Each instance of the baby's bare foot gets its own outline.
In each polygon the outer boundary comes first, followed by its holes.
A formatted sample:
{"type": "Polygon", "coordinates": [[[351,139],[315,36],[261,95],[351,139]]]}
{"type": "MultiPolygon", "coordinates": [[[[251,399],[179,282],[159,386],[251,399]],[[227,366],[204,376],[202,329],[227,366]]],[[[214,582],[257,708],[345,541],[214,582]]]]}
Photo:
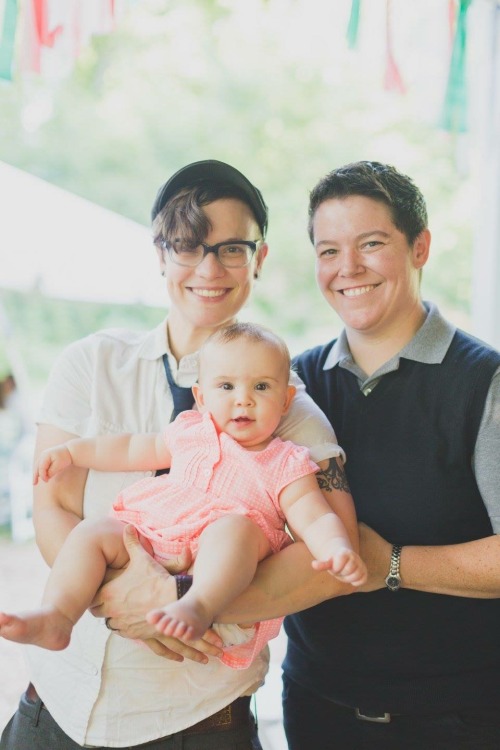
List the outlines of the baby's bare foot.
{"type": "Polygon", "coordinates": [[[42,609],[36,611],[15,615],[0,613],[0,636],[15,642],[36,645],[51,650],[61,650],[67,647],[70,641],[73,623],[59,611],[54,609],[42,609]]]}
{"type": "Polygon", "coordinates": [[[185,640],[195,640],[202,637],[213,621],[213,614],[209,614],[204,606],[197,600],[189,601],[186,596],[180,600],[159,609],[149,612],[146,619],[151,624],[162,634],[185,640]]]}

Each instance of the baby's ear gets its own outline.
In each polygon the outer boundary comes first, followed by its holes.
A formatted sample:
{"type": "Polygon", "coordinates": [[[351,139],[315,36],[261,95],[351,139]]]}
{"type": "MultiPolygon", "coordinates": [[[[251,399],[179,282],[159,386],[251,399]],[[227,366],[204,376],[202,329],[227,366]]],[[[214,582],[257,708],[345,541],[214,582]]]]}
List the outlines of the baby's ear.
{"type": "Polygon", "coordinates": [[[285,401],[283,409],[283,414],[287,413],[294,398],[296,393],[296,387],[292,385],[288,385],[286,395],[285,401]]]}
{"type": "Polygon", "coordinates": [[[197,383],[192,386],[192,390],[195,401],[199,411],[200,410],[204,405],[203,393],[198,383],[197,383]]]}

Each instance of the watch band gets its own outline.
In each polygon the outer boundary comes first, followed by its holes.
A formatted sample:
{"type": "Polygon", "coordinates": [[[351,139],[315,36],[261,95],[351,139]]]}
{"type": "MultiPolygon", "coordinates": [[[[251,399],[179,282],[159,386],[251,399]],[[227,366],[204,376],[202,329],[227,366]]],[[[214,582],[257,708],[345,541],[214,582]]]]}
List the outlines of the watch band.
{"type": "Polygon", "coordinates": [[[391,591],[397,591],[401,587],[400,564],[402,546],[398,545],[393,545],[390,562],[390,569],[385,581],[387,588],[391,591]]]}
{"type": "Polygon", "coordinates": [[[182,598],[187,592],[190,588],[192,584],[193,579],[192,575],[183,574],[179,576],[179,574],[174,576],[176,581],[177,599],[182,598]]]}

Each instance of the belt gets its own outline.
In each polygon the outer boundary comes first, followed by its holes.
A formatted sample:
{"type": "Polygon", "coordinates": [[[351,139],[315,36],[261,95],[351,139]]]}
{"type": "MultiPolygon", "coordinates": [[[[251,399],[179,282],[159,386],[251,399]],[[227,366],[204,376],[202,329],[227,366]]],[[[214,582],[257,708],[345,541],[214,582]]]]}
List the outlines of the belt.
{"type": "MultiPolygon", "coordinates": [[[[214,732],[221,732],[249,726],[251,717],[250,710],[250,696],[245,696],[237,699],[227,706],[212,715],[181,731],[179,734],[186,735],[204,733],[209,731],[214,732]]],[[[26,696],[30,702],[36,702],[39,698],[38,694],[34,686],[30,683],[26,691],[26,696]]],[[[151,743],[143,743],[146,746],[151,743]]],[[[153,741],[158,742],[161,738],[153,741]]]]}
{"type": "Polygon", "coordinates": [[[380,723],[389,723],[394,715],[388,712],[378,712],[362,710],[355,708],[354,710],[356,718],[360,720],[365,721],[380,723]]]}
{"type": "Polygon", "coordinates": [[[366,721],[378,723],[389,723],[393,717],[400,715],[398,714],[381,711],[377,711],[358,708],[359,707],[354,708],[331,701],[329,701],[330,706],[335,710],[344,714],[347,712],[352,714],[354,713],[355,718],[362,721],[366,721]]]}
{"type": "Polygon", "coordinates": [[[230,704],[214,714],[183,730],[181,734],[193,734],[202,733],[208,731],[225,731],[249,726],[251,716],[250,711],[250,696],[245,696],[237,699],[230,704]]]}

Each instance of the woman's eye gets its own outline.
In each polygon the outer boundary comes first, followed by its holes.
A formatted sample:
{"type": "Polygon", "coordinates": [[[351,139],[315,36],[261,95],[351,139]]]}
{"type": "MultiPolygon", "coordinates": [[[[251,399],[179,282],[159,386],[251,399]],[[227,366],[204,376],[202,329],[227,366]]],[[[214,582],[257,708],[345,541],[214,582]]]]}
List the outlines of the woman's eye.
{"type": "Polygon", "coordinates": [[[332,248],[328,248],[320,252],[318,257],[323,258],[328,258],[336,256],[338,253],[337,249],[332,248]]]}
{"type": "Polygon", "coordinates": [[[365,251],[369,251],[377,248],[383,244],[379,241],[378,240],[374,240],[363,244],[361,249],[365,251]]]}

